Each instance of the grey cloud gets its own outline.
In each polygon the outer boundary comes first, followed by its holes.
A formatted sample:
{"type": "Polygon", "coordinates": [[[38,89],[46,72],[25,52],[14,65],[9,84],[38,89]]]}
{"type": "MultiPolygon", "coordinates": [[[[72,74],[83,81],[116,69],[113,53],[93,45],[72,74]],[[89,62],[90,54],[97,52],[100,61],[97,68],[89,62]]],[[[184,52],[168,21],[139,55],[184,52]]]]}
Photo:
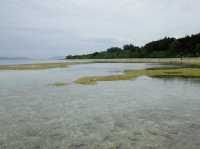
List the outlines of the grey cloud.
{"type": "Polygon", "coordinates": [[[121,46],[126,43],[133,42],[137,45],[142,45],[149,41],[158,39],[164,36],[173,36],[178,37],[199,32],[200,21],[198,18],[200,1],[196,0],[122,0],[75,0],[42,0],[2,0],[0,3],[0,56],[7,56],[11,55],[15,56],[34,56],[39,57],[52,56],[82,53],[87,53],[96,50],[100,50],[112,46],[121,46]]]}

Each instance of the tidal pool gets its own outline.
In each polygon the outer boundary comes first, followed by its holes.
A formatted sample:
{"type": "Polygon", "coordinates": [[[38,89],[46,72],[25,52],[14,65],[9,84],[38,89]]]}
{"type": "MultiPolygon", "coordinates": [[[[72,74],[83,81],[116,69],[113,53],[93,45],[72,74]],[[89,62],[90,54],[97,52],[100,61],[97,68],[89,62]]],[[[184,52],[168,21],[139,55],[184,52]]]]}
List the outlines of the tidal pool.
{"type": "Polygon", "coordinates": [[[161,65],[149,64],[111,64],[91,64],[75,65],[65,68],[44,70],[22,71],[0,71],[0,149],[99,149],[181,149],[200,149],[200,79],[183,79],[179,78],[169,79],[159,79],[147,77],[141,77],[136,79],[125,81],[103,82],[99,82],[95,85],[87,86],[74,84],[73,81],[83,76],[119,74],[125,70],[142,69],[147,68],[158,67],[161,65]],[[56,86],[50,85],[56,82],[63,82],[68,85],[63,86],[56,86]]]}

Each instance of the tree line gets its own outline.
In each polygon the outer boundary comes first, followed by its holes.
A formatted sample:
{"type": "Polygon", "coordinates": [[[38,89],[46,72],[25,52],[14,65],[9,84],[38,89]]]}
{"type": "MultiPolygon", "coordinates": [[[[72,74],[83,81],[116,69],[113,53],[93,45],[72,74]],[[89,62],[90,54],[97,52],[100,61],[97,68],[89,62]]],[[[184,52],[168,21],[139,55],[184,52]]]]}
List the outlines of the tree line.
{"type": "Polygon", "coordinates": [[[200,33],[194,35],[183,37],[185,38],[178,38],[180,39],[166,37],[160,40],[150,42],[145,45],[141,47],[130,44],[124,45],[122,48],[118,47],[112,47],[104,51],[100,52],[95,52],[90,54],[82,55],[70,55],[66,56],[66,59],[104,59],[125,58],[168,58],[189,57],[199,57],[200,55],[200,33]]]}

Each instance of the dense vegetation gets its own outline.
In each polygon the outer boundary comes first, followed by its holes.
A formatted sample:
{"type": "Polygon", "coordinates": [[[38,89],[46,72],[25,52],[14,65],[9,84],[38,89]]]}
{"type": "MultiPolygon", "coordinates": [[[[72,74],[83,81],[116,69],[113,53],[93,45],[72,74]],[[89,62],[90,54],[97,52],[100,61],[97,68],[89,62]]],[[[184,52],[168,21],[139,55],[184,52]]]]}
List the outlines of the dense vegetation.
{"type": "Polygon", "coordinates": [[[75,56],[70,55],[65,58],[70,59],[102,59],[123,58],[167,58],[188,57],[196,57],[200,56],[200,33],[195,35],[187,36],[183,38],[175,39],[177,38],[170,38],[166,37],[160,40],[151,42],[141,47],[135,46],[131,44],[125,45],[124,44],[123,48],[115,47],[110,48],[105,51],[101,52],[96,52],[91,54],[83,55],[73,55],[75,56]]]}

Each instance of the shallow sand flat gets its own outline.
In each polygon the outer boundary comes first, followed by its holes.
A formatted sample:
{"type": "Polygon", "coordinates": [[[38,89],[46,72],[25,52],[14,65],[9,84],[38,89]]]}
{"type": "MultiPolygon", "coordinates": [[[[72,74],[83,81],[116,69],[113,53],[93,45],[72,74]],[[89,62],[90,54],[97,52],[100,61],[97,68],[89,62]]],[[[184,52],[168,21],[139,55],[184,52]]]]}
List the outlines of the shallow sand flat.
{"type": "Polygon", "coordinates": [[[173,64],[180,64],[191,65],[200,66],[200,58],[182,58],[184,59],[176,58],[164,58],[160,59],[156,58],[132,58],[130,59],[81,59],[67,60],[63,60],[56,62],[41,63],[27,64],[23,64],[5,65],[0,65],[0,70],[36,70],[58,68],[64,68],[70,65],[86,64],[93,63],[148,63],[173,64]]]}
{"type": "Polygon", "coordinates": [[[0,70],[38,70],[43,69],[58,68],[64,68],[68,66],[68,64],[66,63],[61,62],[63,63],[46,63],[30,64],[25,64],[9,65],[0,65],[0,70]]]}

